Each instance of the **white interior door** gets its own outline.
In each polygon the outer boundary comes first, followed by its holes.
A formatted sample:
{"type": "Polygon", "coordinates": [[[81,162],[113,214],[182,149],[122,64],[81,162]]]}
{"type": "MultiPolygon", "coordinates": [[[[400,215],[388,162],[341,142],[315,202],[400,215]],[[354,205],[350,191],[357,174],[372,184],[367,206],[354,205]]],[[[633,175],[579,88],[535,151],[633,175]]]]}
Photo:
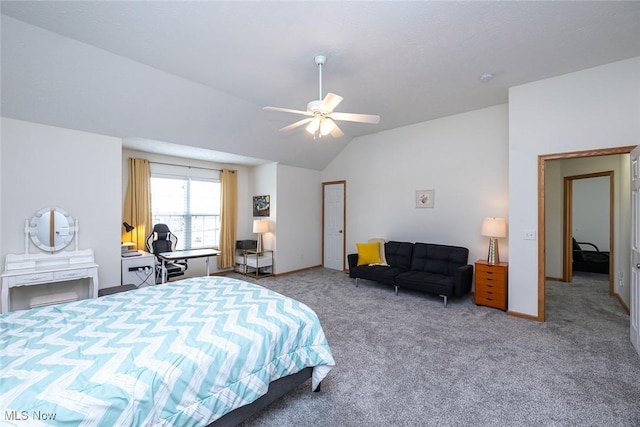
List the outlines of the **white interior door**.
{"type": "Polygon", "coordinates": [[[323,183],[323,197],[324,205],[323,224],[324,228],[323,233],[323,267],[339,270],[344,270],[345,266],[344,262],[345,258],[344,248],[345,242],[344,224],[345,218],[345,182],[337,183],[323,183]]]}
{"type": "Polygon", "coordinates": [[[630,305],[630,336],[634,347],[640,356],[640,145],[631,152],[631,219],[632,217],[631,226],[632,231],[631,240],[631,264],[630,279],[631,285],[630,294],[631,298],[630,305]]]}

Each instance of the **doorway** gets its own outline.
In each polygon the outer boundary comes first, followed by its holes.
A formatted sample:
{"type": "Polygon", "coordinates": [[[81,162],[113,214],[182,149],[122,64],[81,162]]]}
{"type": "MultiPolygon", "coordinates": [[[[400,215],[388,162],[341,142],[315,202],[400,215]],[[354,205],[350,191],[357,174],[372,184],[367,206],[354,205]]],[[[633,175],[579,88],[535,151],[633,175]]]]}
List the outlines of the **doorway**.
{"type": "MultiPolygon", "coordinates": [[[[546,252],[546,220],[545,216],[546,208],[546,201],[545,196],[546,186],[552,184],[545,181],[545,173],[548,161],[555,160],[570,159],[614,155],[629,154],[635,146],[622,147],[593,150],[545,155],[538,156],[538,225],[539,235],[538,244],[538,315],[537,320],[541,321],[545,321],[546,315],[546,252]]],[[[621,179],[631,179],[628,177],[621,177],[621,179]]],[[[629,233],[629,229],[625,232],[629,233]]],[[[610,280],[612,280],[610,273],[610,280]]]]}
{"type": "Polygon", "coordinates": [[[323,229],[322,236],[322,252],[323,256],[322,265],[327,268],[343,271],[345,270],[345,234],[346,206],[346,181],[323,182],[323,208],[322,225],[323,229]]]}
{"type": "MultiPolygon", "coordinates": [[[[600,172],[564,177],[563,205],[564,209],[563,234],[563,282],[573,282],[574,267],[580,268],[574,256],[574,242],[590,242],[582,245],[581,249],[586,246],[589,251],[604,249],[600,258],[596,254],[590,258],[605,260],[602,264],[593,264],[591,271],[606,269],[609,284],[608,285],[610,295],[614,294],[612,271],[615,271],[613,264],[615,243],[614,238],[614,191],[614,171],[600,172]]],[[[585,261],[586,266],[590,265],[585,261]]]]}

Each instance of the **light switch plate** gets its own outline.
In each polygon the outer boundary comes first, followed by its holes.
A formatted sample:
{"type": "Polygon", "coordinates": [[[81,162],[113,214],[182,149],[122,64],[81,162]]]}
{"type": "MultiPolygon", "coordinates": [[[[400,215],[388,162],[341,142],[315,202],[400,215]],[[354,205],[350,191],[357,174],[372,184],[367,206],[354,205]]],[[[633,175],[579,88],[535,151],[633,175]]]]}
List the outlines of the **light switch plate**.
{"type": "Polygon", "coordinates": [[[525,229],[523,232],[523,238],[526,240],[536,240],[536,231],[533,229],[525,229]]]}

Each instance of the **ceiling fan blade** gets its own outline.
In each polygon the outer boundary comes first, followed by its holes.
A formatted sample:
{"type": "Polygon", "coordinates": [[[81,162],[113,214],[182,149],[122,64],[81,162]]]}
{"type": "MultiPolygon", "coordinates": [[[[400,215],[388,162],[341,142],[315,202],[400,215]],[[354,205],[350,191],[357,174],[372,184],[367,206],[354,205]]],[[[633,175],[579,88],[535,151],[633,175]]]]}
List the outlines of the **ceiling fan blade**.
{"type": "Polygon", "coordinates": [[[356,122],[366,123],[373,124],[378,124],[380,120],[380,116],[376,115],[360,114],[354,113],[350,113],[332,112],[331,116],[334,120],[338,120],[356,122]]]}
{"type": "Polygon", "coordinates": [[[314,119],[312,118],[305,118],[282,128],[279,130],[285,132],[306,124],[312,121],[314,119]]]}
{"type": "Polygon", "coordinates": [[[344,136],[344,134],[337,124],[336,124],[334,128],[330,133],[332,137],[337,138],[344,136]]]}
{"type": "Polygon", "coordinates": [[[335,108],[343,99],[344,98],[340,96],[332,93],[327,93],[319,108],[320,108],[320,110],[328,112],[332,112],[335,108]]]}
{"type": "Polygon", "coordinates": [[[290,113],[306,115],[307,115],[309,116],[313,114],[306,111],[290,109],[278,107],[265,106],[267,107],[263,107],[263,110],[274,111],[290,113]]]}

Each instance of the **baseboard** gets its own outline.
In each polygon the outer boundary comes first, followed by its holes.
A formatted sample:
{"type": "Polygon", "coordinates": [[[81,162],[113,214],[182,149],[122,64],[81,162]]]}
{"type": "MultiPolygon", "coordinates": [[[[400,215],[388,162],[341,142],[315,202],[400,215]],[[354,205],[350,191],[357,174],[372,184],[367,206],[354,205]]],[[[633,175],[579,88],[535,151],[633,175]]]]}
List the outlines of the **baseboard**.
{"type": "Polygon", "coordinates": [[[528,320],[538,321],[542,321],[538,316],[534,316],[509,310],[508,309],[507,314],[511,316],[520,318],[528,320]]]}
{"type": "Polygon", "coordinates": [[[296,273],[310,270],[323,267],[321,266],[323,265],[316,265],[308,267],[307,267],[300,269],[293,270],[285,272],[275,274],[272,276],[279,277],[284,276],[296,273]]]}
{"type": "Polygon", "coordinates": [[[235,271],[233,268],[229,268],[231,269],[220,270],[213,272],[210,273],[209,276],[219,276],[226,275],[235,271]]]}
{"type": "Polygon", "coordinates": [[[625,301],[621,299],[620,295],[618,293],[614,293],[615,298],[617,299],[620,304],[624,309],[629,316],[630,314],[630,310],[625,301]]]}

